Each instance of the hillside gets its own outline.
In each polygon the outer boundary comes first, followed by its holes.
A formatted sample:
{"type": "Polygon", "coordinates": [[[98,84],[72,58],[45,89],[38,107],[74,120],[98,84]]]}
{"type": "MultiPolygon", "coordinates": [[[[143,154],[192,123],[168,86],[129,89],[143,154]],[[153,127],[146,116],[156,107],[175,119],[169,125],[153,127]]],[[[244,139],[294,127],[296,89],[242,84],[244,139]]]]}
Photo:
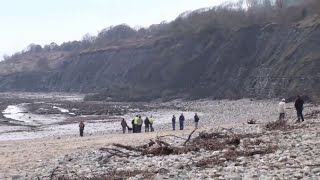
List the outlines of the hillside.
{"type": "Polygon", "coordinates": [[[234,99],[246,97],[262,98],[279,97],[290,98],[299,93],[306,95],[313,99],[318,100],[320,96],[320,22],[319,11],[314,5],[291,7],[280,11],[274,8],[269,10],[239,11],[224,8],[199,11],[186,15],[182,14],[173,22],[135,31],[123,25],[104,30],[94,39],[85,39],[81,42],[71,42],[45,50],[38,50],[34,48],[27,52],[22,53],[0,63],[0,91],[52,91],[98,93],[87,97],[88,100],[103,100],[110,99],[124,101],[141,101],[161,98],[165,100],[176,98],[188,98],[192,99],[209,97],[216,98],[229,98],[234,99]],[[266,12],[280,12],[275,16],[270,18],[266,12]],[[279,19],[285,12],[289,18],[279,19]],[[289,14],[296,11],[298,14],[289,14]],[[305,11],[309,13],[300,15],[305,11]]]}

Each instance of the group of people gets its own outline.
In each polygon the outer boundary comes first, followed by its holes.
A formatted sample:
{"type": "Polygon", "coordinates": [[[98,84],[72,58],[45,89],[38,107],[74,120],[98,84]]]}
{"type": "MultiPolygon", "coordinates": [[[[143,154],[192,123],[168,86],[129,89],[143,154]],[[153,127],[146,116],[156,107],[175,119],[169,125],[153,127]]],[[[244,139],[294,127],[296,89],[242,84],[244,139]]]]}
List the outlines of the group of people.
{"type": "MultiPolygon", "coordinates": [[[[150,118],[146,117],[144,121],[142,119],[140,115],[136,115],[134,119],[132,121],[132,128],[129,127],[125,120],[126,119],[122,119],[121,124],[123,132],[124,133],[126,133],[127,128],[129,132],[131,129],[133,133],[141,133],[142,129],[142,125],[145,124],[145,132],[153,132],[154,130],[153,124],[155,119],[151,114],[150,118]]],[[[304,121],[303,112],[302,114],[304,101],[299,94],[295,100],[295,101],[294,105],[297,112],[297,120],[296,122],[304,121]]],[[[284,97],[278,105],[279,119],[280,120],[284,120],[285,116],[285,113],[286,105],[284,97]]],[[[180,130],[184,130],[184,124],[185,118],[182,112],[179,118],[179,124],[180,130]]],[[[198,128],[198,124],[200,119],[196,112],[194,118],[194,124],[196,129],[198,128]]],[[[174,114],[172,117],[172,129],[176,131],[176,118],[174,114]]],[[[83,122],[80,122],[79,127],[80,132],[80,136],[83,136],[83,132],[85,126],[83,122]]]]}
{"type": "MultiPolygon", "coordinates": [[[[302,123],[304,121],[303,112],[302,114],[303,108],[304,100],[302,99],[300,95],[299,94],[295,100],[295,101],[294,105],[297,113],[297,121],[295,122],[299,123],[301,119],[302,123]]],[[[285,111],[286,107],[285,100],[284,97],[278,105],[279,119],[280,120],[284,120],[285,116],[285,111]]]]}
{"type": "Polygon", "coordinates": [[[126,122],[125,119],[122,119],[121,124],[123,132],[124,133],[126,133],[126,129],[128,129],[128,131],[132,130],[133,133],[141,133],[142,129],[143,122],[145,125],[145,132],[149,132],[149,131],[153,132],[154,130],[153,126],[154,120],[154,118],[151,114],[150,119],[147,116],[144,121],[141,117],[141,115],[136,115],[134,119],[133,119],[131,123],[132,123],[132,128],[129,127],[126,122]]]}
{"type": "MultiPolygon", "coordinates": [[[[128,131],[132,130],[134,134],[135,133],[141,133],[143,122],[145,126],[145,132],[153,132],[154,130],[153,124],[154,122],[154,116],[153,118],[151,114],[150,120],[147,116],[144,121],[142,119],[140,115],[136,115],[136,116],[132,121],[132,128],[129,127],[125,120],[126,119],[122,119],[121,123],[123,134],[125,134],[127,129],[128,129],[128,131]]],[[[185,118],[183,114],[181,113],[179,120],[180,130],[183,130],[184,128],[184,124],[185,118]]],[[[200,119],[196,112],[194,118],[195,128],[198,128],[198,123],[200,119]]],[[[172,120],[172,129],[175,130],[176,128],[176,119],[175,115],[173,115],[172,120]]]]}
{"type": "MultiPolygon", "coordinates": [[[[132,121],[132,128],[130,128],[124,118],[121,121],[122,130],[123,134],[125,134],[127,130],[130,131],[132,130],[133,133],[141,133],[143,123],[145,126],[145,132],[153,132],[154,130],[153,123],[154,125],[154,118],[151,114],[150,118],[146,117],[144,121],[143,121],[141,116],[140,115],[136,115],[134,119],[132,121]]],[[[182,112],[179,118],[180,131],[184,129],[184,124],[185,118],[182,112]]],[[[85,124],[81,121],[79,125],[80,134],[81,138],[83,135],[85,124]]],[[[198,126],[198,123],[200,119],[196,112],[194,116],[194,121],[195,127],[197,130],[198,126]]],[[[172,120],[172,126],[173,132],[176,128],[176,119],[175,115],[173,115],[172,120]]]]}
{"type": "MultiPolygon", "coordinates": [[[[179,118],[179,122],[180,130],[183,130],[184,128],[184,124],[185,118],[183,114],[182,112],[179,118]]],[[[198,115],[197,114],[196,112],[194,118],[195,127],[197,130],[198,126],[198,123],[200,119],[198,115]]],[[[174,131],[176,126],[176,119],[175,115],[173,115],[172,120],[172,127],[174,131]]]]}

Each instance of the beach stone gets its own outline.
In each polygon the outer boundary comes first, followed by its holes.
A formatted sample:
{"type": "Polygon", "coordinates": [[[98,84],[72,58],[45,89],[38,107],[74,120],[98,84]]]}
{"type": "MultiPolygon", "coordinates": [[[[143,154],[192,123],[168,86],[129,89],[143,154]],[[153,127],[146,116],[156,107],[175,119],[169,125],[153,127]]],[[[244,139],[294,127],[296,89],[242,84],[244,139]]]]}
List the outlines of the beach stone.
{"type": "Polygon", "coordinates": [[[247,159],[244,157],[238,157],[237,160],[238,162],[245,161],[247,159]]]}
{"type": "Polygon", "coordinates": [[[205,179],[209,178],[207,174],[202,173],[200,176],[201,179],[205,179]]]}
{"type": "Polygon", "coordinates": [[[242,173],[245,172],[245,168],[241,167],[237,167],[236,171],[234,172],[238,173],[242,173]]]}
{"type": "Polygon", "coordinates": [[[171,171],[173,172],[170,172],[170,176],[177,176],[178,174],[179,173],[175,171],[171,171]]]}
{"type": "Polygon", "coordinates": [[[221,176],[221,174],[219,173],[213,173],[211,176],[211,177],[216,178],[221,176]]]}
{"type": "Polygon", "coordinates": [[[165,168],[161,168],[157,171],[160,173],[165,173],[169,172],[169,170],[165,168]]]}
{"type": "Polygon", "coordinates": [[[224,149],[223,148],[222,153],[228,152],[230,150],[228,149],[224,149]]]}
{"type": "Polygon", "coordinates": [[[320,172],[320,168],[315,168],[310,171],[314,173],[319,173],[320,172]]]}
{"type": "Polygon", "coordinates": [[[242,180],[241,176],[237,174],[230,174],[228,175],[227,176],[226,174],[225,179],[230,180],[242,180]]]}
{"type": "Polygon", "coordinates": [[[14,175],[10,177],[12,178],[10,179],[15,180],[22,179],[23,177],[19,175],[14,175]]]}
{"type": "Polygon", "coordinates": [[[290,157],[293,158],[297,158],[298,157],[297,154],[290,154],[290,157]]]}
{"type": "Polygon", "coordinates": [[[249,174],[245,174],[243,177],[243,179],[252,179],[252,176],[249,174]]]}
{"type": "Polygon", "coordinates": [[[195,157],[199,157],[203,155],[200,153],[199,153],[195,155],[195,157]]]}
{"type": "Polygon", "coordinates": [[[288,160],[288,158],[286,157],[281,157],[277,160],[280,162],[284,162],[288,160]]]}
{"type": "Polygon", "coordinates": [[[303,169],[304,172],[310,173],[311,172],[311,168],[307,166],[306,165],[303,169]]]}
{"type": "Polygon", "coordinates": [[[179,169],[184,169],[184,165],[180,164],[176,164],[174,167],[174,168],[179,169]]]}
{"type": "Polygon", "coordinates": [[[216,156],[220,154],[220,151],[214,151],[214,153],[213,151],[211,155],[213,156],[216,156]]]}
{"type": "Polygon", "coordinates": [[[282,154],[284,152],[282,150],[278,150],[274,153],[278,154],[282,154]]]}
{"type": "Polygon", "coordinates": [[[163,180],[163,176],[160,174],[158,173],[154,176],[154,180],[163,180]]]}
{"type": "Polygon", "coordinates": [[[137,179],[142,179],[144,177],[140,174],[139,174],[135,176],[137,179]]]}
{"type": "Polygon", "coordinates": [[[295,172],[294,177],[298,178],[302,178],[303,176],[304,175],[300,173],[296,173],[295,172]]]}

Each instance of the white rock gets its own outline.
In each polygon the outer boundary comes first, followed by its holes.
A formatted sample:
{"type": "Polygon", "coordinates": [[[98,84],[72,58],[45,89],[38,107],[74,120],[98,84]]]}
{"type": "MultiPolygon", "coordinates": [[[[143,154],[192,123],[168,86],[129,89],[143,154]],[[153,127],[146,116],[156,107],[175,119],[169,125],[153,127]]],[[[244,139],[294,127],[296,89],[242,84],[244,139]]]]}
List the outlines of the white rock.
{"type": "Polygon", "coordinates": [[[220,154],[220,151],[212,151],[214,152],[210,155],[215,156],[216,156],[220,154]]]}
{"type": "Polygon", "coordinates": [[[285,156],[281,157],[278,159],[278,162],[284,162],[288,160],[289,159],[285,156]]]}

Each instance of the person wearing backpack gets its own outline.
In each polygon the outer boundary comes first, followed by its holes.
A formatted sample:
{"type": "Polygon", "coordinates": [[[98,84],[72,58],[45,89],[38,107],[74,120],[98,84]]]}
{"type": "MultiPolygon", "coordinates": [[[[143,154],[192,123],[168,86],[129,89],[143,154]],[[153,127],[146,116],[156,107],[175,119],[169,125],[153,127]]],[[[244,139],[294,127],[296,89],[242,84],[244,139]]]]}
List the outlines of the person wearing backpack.
{"type": "Polygon", "coordinates": [[[198,126],[199,118],[196,112],[194,118],[195,124],[195,128],[198,129],[198,126]]]}
{"type": "Polygon", "coordinates": [[[85,126],[83,122],[81,121],[79,124],[79,128],[81,138],[83,136],[84,128],[85,126]]]}

